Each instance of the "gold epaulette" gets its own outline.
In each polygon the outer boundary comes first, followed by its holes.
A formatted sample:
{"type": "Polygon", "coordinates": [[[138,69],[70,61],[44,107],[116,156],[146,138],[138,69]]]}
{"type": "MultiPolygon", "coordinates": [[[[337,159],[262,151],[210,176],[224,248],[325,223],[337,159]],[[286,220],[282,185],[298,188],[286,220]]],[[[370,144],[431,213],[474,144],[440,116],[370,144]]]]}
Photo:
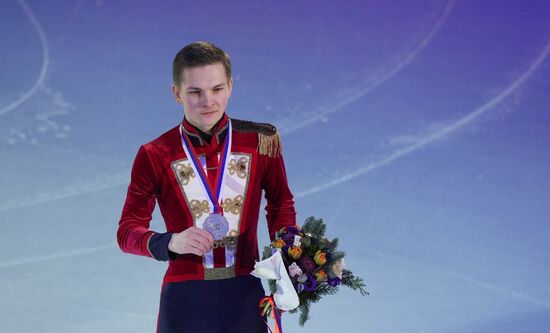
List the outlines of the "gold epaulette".
{"type": "Polygon", "coordinates": [[[230,118],[233,130],[244,133],[258,133],[258,153],[264,155],[271,157],[276,157],[281,155],[282,147],[280,136],[276,127],[267,123],[261,123],[230,118]]]}

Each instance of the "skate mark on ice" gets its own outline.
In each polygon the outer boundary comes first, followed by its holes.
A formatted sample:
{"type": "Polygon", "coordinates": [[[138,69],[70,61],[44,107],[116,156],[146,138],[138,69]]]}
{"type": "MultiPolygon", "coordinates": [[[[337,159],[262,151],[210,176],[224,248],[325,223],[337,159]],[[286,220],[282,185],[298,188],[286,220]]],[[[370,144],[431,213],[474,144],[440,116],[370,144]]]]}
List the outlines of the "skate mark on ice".
{"type": "Polygon", "coordinates": [[[407,259],[400,256],[394,255],[388,253],[376,251],[369,251],[369,253],[380,257],[387,258],[400,261],[400,262],[414,267],[424,269],[422,270],[428,269],[439,274],[458,280],[476,285],[482,288],[494,291],[504,295],[509,296],[522,301],[530,303],[534,305],[543,307],[550,308],[550,303],[539,300],[531,296],[505,288],[498,286],[498,285],[482,281],[469,276],[452,272],[429,265],[407,259]]]}
{"type": "Polygon", "coordinates": [[[432,134],[420,139],[415,143],[407,147],[395,151],[387,157],[375,162],[366,165],[353,172],[349,173],[322,185],[316,186],[296,194],[297,198],[305,197],[322,191],[346,182],[364,174],[389,164],[396,160],[419,150],[419,149],[455,132],[476,119],[500,103],[523,84],[539,67],[544,61],[550,52],[550,42],[548,42],[542,51],[522,74],[506,88],[502,90],[499,94],[481,106],[456,121],[432,134]]]}
{"type": "Polygon", "coordinates": [[[452,10],[455,0],[450,0],[447,3],[442,13],[431,30],[421,42],[414,48],[412,52],[407,55],[391,69],[358,91],[345,98],[338,104],[324,111],[317,113],[313,116],[307,119],[297,122],[292,125],[286,127],[280,132],[283,134],[287,134],[293,132],[316,122],[326,116],[341,110],[347,106],[363,97],[382,84],[390,80],[395,75],[411,63],[422,50],[432,41],[448,18],[452,10]]]}
{"type": "Polygon", "coordinates": [[[117,186],[127,185],[130,177],[128,172],[108,177],[99,177],[94,181],[80,185],[65,187],[56,191],[46,192],[41,193],[24,198],[10,200],[0,203],[0,212],[10,210],[27,207],[59,200],[89,193],[91,193],[117,186]]]}
{"type": "Polygon", "coordinates": [[[30,8],[24,0],[18,0],[19,5],[20,5],[32,24],[38,35],[40,39],[42,46],[43,57],[43,61],[39,76],[33,85],[29,90],[25,92],[16,100],[10,104],[0,109],[0,117],[15,109],[22,104],[27,100],[35,93],[38,88],[42,87],[44,82],[49,65],[49,47],[47,41],[46,36],[39,22],[34,15],[30,8]]]}
{"type": "Polygon", "coordinates": [[[29,264],[33,264],[38,262],[54,260],[77,256],[113,249],[117,248],[117,244],[110,243],[92,247],[85,247],[72,250],[68,251],[61,251],[61,252],[43,255],[33,256],[26,257],[10,261],[2,262],[0,264],[0,269],[5,268],[10,268],[15,266],[19,266],[29,264]]]}

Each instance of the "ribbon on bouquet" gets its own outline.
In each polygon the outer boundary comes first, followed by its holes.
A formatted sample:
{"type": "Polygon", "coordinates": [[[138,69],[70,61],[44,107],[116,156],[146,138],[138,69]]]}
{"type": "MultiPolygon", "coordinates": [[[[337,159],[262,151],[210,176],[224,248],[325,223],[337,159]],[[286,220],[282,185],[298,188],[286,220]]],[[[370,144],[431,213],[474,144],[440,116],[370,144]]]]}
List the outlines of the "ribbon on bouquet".
{"type": "Polygon", "coordinates": [[[274,320],[274,330],[271,330],[268,323],[266,319],[264,319],[268,328],[271,333],[283,333],[282,328],[281,318],[282,310],[280,315],[275,305],[274,299],[272,294],[269,296],[267,296],[262,299],[259,304],[260,310],[260,314],[264,317],[271,316],[274,320]]]}

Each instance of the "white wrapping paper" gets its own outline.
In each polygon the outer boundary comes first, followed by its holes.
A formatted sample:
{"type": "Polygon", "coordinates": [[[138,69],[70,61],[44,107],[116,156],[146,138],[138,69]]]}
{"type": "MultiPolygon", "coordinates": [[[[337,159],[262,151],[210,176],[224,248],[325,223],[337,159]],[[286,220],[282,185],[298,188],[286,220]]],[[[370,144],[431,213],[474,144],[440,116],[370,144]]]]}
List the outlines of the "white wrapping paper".
{"type": "Polygon", "coordinates": [[[284,263],[280,251],[277,251],[270,257],[262,261],[257,262],[251,274],[252,275],[259,278],[264,279],[276,280],[277,289],[274,295],[274,300],[277,307],[285,311],[291,310],[299,306],[299,299],[289,276],[284,266],[284,263]]]}

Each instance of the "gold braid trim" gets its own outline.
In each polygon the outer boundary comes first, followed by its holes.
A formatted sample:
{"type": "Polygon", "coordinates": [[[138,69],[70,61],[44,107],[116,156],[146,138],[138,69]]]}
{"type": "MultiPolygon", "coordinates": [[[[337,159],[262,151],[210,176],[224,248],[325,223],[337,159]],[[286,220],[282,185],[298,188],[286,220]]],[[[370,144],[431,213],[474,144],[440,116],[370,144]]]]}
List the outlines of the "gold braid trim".
{"type": "Polygon", "coordinates": [[[282,149],[282,145],[279,133],[277,130],[275,134],[267,135],[258,132],[258,150],[259,154],[266,155],[270,157],[276,157],[281,155],[282,149]]]}
{"type": "Polygon", "coordinates": [[[275,126],[267,123],[261,123],[231,118],[233,129],[239,132],[250,133],[258,133],[258,153],[264,155],[271,157],[276,157],[281,155],[282,151],[282,145],[279,133],[275,126]]]}

